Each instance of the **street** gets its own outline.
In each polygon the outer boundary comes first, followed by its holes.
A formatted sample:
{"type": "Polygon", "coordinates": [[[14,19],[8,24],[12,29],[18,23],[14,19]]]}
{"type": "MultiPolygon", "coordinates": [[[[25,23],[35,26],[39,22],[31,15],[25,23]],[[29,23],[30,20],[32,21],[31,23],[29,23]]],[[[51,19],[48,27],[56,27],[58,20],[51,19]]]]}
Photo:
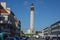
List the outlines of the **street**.
{"type": "Polygon", "coordinates": [[[45,39],[39,38],[29,37],[31,38],[26,39],[29,40],[43,40],[45,39]]]}

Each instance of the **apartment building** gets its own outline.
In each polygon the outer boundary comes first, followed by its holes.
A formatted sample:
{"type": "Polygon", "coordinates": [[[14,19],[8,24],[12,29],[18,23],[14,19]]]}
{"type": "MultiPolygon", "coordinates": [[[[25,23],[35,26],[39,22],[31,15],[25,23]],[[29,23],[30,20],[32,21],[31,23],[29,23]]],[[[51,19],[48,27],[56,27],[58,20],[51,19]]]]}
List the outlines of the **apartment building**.
{"type": "Polygon", "coordinates": [[[60,21],[57,22],[51,25],[51,35],[60,36],[60,21]]]}
{"type": "Polygon", "coordinates": [[[44,37],[50,36],[51,32],[51,27],[47,27],[44,29],[43,30],[44,37]]]}
{"type": "Polygon", "coordinates": [[[44,36],[56,37],[60,37],[60,21],[56,21],[58,22],[52,24],[51,26],[44,29],[43,28],[44,32],[44,36]]]}
{"type": "Polygon", "coordinates": [[[0,2],[0,33],[2,33],[2,31],[5,35],[6,36],[14,36],[18,35],[19,33],[20,36],[21,28],[21,23],[22,22],[18,21],[18,18],[17,20],[14,14],[11,10],[11,9],[6,7],[6,2],[0,2]],[[17,34],[17,33],[18,33],[18,34],[17,34]]]}

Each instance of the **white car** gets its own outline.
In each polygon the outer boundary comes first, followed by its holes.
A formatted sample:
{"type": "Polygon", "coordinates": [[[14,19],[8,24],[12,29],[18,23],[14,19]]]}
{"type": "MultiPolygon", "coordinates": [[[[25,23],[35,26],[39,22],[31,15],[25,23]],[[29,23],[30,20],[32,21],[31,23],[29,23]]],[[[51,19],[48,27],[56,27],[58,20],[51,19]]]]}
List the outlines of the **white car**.
{"type": "Polygon", "coordinates": [[[35,35],[32,37],[39,38],[39,35],[35,35]]]}
{"type": "Polygon", "coordinates": [[[38,34],[37,36],[36,34],[36,38],[39,38],[38,34]]]}

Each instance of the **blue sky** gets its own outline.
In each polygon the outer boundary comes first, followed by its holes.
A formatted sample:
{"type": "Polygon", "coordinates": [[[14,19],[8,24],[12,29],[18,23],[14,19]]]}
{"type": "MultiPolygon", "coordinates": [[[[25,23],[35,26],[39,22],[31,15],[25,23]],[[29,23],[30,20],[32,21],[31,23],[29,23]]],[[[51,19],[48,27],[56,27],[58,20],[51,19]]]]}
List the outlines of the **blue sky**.
{"type": "Polygon", "coordinates": [[[25,31],[29,28],[31,27],[29,27],[30,23],[30,7],[31,3],[34,3],[35,9],[34,13],[35,12],[34,14],[35,16],[34,24],[35,30],[39,30],[39,31],[45,28],[46,27],[47,27],[56,22],[60,20],[60,0],[0,0],[0,2],[5,1],[7,2],[7,7],[10,7],[11,9],[19,20],[21,21],[22,26],[21,26],[23,31],[25,31]]]}

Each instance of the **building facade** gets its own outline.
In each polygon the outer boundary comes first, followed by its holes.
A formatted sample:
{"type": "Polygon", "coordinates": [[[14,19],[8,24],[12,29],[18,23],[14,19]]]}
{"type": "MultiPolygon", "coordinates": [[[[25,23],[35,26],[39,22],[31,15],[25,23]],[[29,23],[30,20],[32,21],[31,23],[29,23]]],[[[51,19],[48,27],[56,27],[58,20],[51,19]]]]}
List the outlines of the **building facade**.
{"type": "Polygon", "coordinates": [[[51,35],[60,36],[60,21],[57,22],[51,25],[51,35]]]}
{"type": "Polygon", "coordinates": [[[44,36],[56,37],[60,37],[60,21],[59,21],[55,23],[51,25],[51,26],[44,29],[43,28],[44,32],[44,36]]]}
{"type": "Polygon", "coordinates": [[[6,8],[6,2],[0,2],[0,33],[2,33],[2,31],[5,35],[6,36],[14,36],[18,35],[19,33],[20,36],[21,26],[21,22],[17,20],[14,14],[10,9],[11,8],[6,8]],[[16,25],[17,25],[17,26],[16,27],[16,25]],[[17,34],[17,33],[18,33],[18,34],[17,34]]]}

